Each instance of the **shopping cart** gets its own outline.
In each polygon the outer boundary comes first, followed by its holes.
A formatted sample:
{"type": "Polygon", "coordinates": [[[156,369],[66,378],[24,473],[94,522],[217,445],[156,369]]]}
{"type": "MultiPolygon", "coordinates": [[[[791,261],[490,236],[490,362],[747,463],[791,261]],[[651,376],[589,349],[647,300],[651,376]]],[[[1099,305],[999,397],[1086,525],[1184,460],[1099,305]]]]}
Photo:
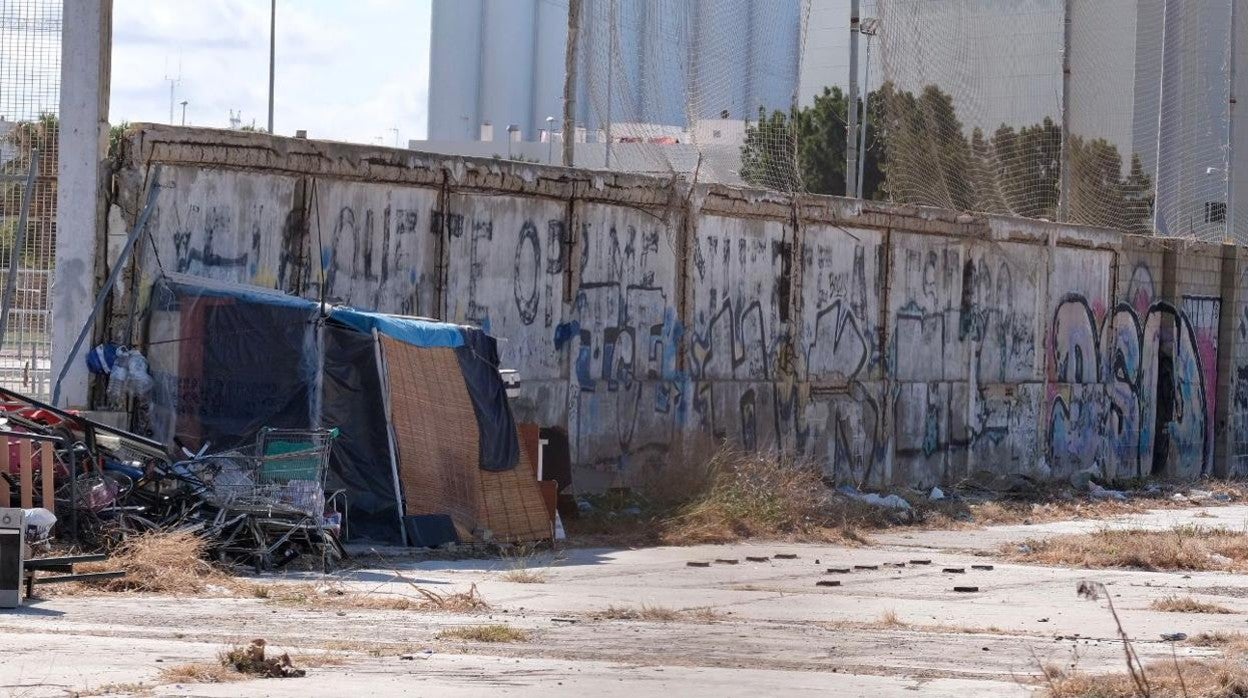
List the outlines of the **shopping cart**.
{"type": "Polygon", "coordinates": [[[284,566],[304,552],[312,551],[320,554],[323,569],[328,569],[344,556],[336,522],[343,514],[337,511],[327,518],[327,504],[333,508],[346,503],[340,492],[326,498],[325,483],[333,441],[338,435],[338,429],[301,430],[266,428],[259,432],[254,447],[209,455],[201,454],[172,466],[180,477],[191,484],[217,514],[209,527],[218,559],[252,566],[258,571],[284,566]]]}

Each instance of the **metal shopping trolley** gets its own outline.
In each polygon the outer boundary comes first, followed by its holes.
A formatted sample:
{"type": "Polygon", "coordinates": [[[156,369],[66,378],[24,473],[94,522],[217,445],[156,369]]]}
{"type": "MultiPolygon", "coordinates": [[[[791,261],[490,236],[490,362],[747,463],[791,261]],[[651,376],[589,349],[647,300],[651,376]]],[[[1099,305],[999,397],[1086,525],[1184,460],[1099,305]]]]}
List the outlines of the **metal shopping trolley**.
{"type": "Polygon", "coordinates": [[[317,553],[326,570],[345,556],[339,537],[339,522],[346,505],[342,492],[326,496],[325,486],[330,454],[338,429],[305,430],[264,428],[251,448],[195,457],[173,465],[178,474],[193,485],[217,513],[209,527],[217,558],[254,567],[258,572],[284,566],[305,552],[317,553]]]}

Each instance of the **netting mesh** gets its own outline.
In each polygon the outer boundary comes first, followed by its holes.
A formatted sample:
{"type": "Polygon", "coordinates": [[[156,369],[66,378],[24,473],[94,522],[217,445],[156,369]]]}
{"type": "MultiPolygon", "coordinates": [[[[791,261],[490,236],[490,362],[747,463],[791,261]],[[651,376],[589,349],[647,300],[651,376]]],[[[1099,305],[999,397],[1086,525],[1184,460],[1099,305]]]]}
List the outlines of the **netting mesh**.
{"type": "Polygon", "coordinates": [[[579,30],[578,165],[678,175],[701,181],[753,186],[781,191],[855,195],[856,172],[846,172],[846,149],[861,152],[862,196],[972,211],[991,212],[1208,240],[1248,239],[1248,203],[1235,207],[1231,192],[1233,166],[1232,117],[1233,51],[1248,52],[1248,35],[1234,42],[1232,0],[864,0],[859,77],[866,85],[865,126],[847,147],[850,100],[844,90],[849,71],[827,76],[818,59],[803,73],[803,62],[848,36],[850,21],[821,5],[813,26],[810,0],[584,0],[579,30]]]}
{"type": "Polygon", "coordinates": [[[898,201],[1040,218],[1208,240],[1233,237],[1227,205],[1230,163],[1231,1],[1171,2],[1152,0],[878,0],[881,83],[871,102],[884,148],[880,157],[887,197],[898,201]]]}
{"type": "Polygon", "coordinates": [[[0,385],[45,397],[49,395],[50,349],[48,331],[50,324],[50,295],[55,243],[57,151],[62,14],[61,0],[0,0],[0,175],[15,175],[0,180],[0,294],[7,286],[11,262],[17,257],[14,291],[0,354],[0,385]],[[38,170],[33,188],[29,191],[26,224],[20,251],[13,248],[19,232],[22,203],[27,188],[26,177],[36,160],[38,170]]]}
{"type": "Polygon", "coordinates": [[[681,174],[699,181],[760,186],[787,192],[801,189],[801,176],[795,164],[796,137],[792,118],[803,51],[805,1],[785,0],[763,3],[744,0],[585,0],[580,18],[578,123],[585,128],[579,136],[577,163],[644,172],[681,174]]]}

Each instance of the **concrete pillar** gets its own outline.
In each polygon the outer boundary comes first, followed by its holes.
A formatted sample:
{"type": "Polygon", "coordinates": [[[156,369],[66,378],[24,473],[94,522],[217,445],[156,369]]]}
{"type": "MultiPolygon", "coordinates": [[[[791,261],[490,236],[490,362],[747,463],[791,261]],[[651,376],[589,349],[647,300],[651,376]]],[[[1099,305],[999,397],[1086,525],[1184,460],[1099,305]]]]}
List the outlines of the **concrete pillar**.
{"type": "MultiPolygon", "coordinates": [[[[94,301],[98,242],[104,209],[104,161],[108,138],[108,106],[110,73],[112,0],[63,0],[62,36],[56,265],[52,295],[52,375],[55,379],[65,364],[77,335],[88,320],[94,301]]],[[[72,361],[61,388],[60,404],[72,407],[88,407],[88,374],[81,354],[72,361]]]]}
{"type": "Polygon", "coordinates": [[[1239,354],[1237,320],[1240,316],[1239,309],[1243,300],[1240,296],[1239,279],[1245,261],[1239,247],[1233,244],[1225,244],[1222,248],[1222,260],[1220,290],[1220,308],[1217,368],[1215,427],[1215,446],[1213,468],[1213,475],[1217,477],[1239,477],[1244,474],[1240,464],[1242,454],[1236,452],[1234,420],[1238,415],[1233,403],[1239,354]]]}

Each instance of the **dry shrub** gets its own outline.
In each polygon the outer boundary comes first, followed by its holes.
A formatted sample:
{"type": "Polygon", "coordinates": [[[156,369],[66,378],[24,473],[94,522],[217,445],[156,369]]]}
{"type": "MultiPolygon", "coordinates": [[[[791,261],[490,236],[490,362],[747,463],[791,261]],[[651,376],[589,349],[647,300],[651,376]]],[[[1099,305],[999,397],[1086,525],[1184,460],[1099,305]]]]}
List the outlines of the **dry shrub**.
{"type": "Polygon", "coordinates": [[[909,625],[901,620],[895,609],[888,609],[881,614],[879,621],[880,626],[889,628],[902,627],[909,625]]]}
{"type": "Polygon", "coordinates": [[[661,541],[668,544],[726,543],[748,538],[767,538],[786,537],[827,541],[839,540],[862,541],[861,536],[854,529],[856,520],[879,514],[875,507],[846,500],[835,495],[825,484],[818,469],[811,464],[768,452],[746,453],[724,448],[705,464],[706,485],[701,492],[662,523],[661,541]]]}
{"type": "Polygon", "coordinates": [[[208,683],[221,683],[244,680],[250,678],[219,662],[194,662],[163,668],[160,673],[157,680],[159,684],[208,683]]]}
{"type": "Polygon", "coordinates": [[[1166,612],[1216,614],[1234,614],[1235,610],[1213,603],[1200,601],[1190,596],[1182,597],[1174,595],[1153,600],[1150,605],[1150,609],[1166,612]]]}
{"type": "Polygon", "coordinates": [[[489,610],[490,606],[480,594],[474,582],[466,592],[452,592],[443,594],[416,586],[416,591],[422,596],[421,608],[425,610],[433,610],[463,613],[489,610]]]}
{"type": "Polygon", "coordinates": [[[547,570],[538,570],[526,568],[518,568],[506,571],[502,575],[502,579],[509,582],[526,584],[545,583],[548,577],[547,570]]]}
{"type": "MultiPolygon", "coordinates": [[[[1149,664],[1144,669],[1150,698],[1238,698],[1248,695],[1248,668],[1241,662],[1230,660],[1202,660],[1182,659],[1169,661],[1163,660],[1149,664]]],[[[1137,698],[1142,694],[1128,673],[1110,674],[1087,674],[1079,672],[1066,673],[1051,667],[1045,667],[1045,674],[1052,698],[1137,698]]]]}
{"type": "Polygon", "coordinates": [[[490,606],[481,595],[474,583],[466,591],[441,593],[413,584],[414,596],[386,593],[354,593],[339,585],[319,586],[312,584],[282,584],[267,585],[255,584],[243,591],[248,595],[278,604],[306,607],[402,611],[437,611],[463,613],[489,610],[490,606]]]}
{"type": "Polygon", "coordinates": [[[150,532],[128,538],[113,552],[107,561],[79,565],[82,572],[123,569],[127,575],[121,578],[82,583],[83,587],[101,589],[112,592],[136,591],[178,595],[206,594],[214,587],[224,590],[232,589],[236,582],[227,572],[203,559],[207,542],[193,533],[181,531],[169,532],[150,532]]]}
{"type": "Polygon", "coordinates": [[[534,565],[538,552],[535,545],[527,544],[522,544],[500,550],[501,557],[506,563],[509,569],[501,575],[502,579],[509,582],[526,584],[545,583],[549,574],[549,565],[534,565]]]}
{"type": "Polygon", "coordinates": [[[416,586],[417,597],[385,594],[348,594],[337,596],[325,597],[322,602],[328,606],[378,610],[402,610],[437,611],[457,613],[465,613],[489,610],[490,606],[480,594],[474,583],[467,591],[442,593],[416,586]]]}
{"type": "Polygon", "coordinates": [[[1221,649],[1229,657],[1240,657],[1248,654],[1248,635],[1238,632],[1220,631],[1202,632],[1188,639],[1187,643],[1192,646],[1221,649]]]}
{"type": "Polygon", "coordinates": [[[256,639],[246,646],[236,646],[224,650],[217,656],[222,666],[249,677],[272,678],[281,678],[302,677],[306,675],[306,670],[295,668],[288,652],[277,656],[266,656],[266,640],[256,639]]]}
{"type": "Polygon", "coordinates": [[[522,630],[503,624],[492,624],[488,625],[466,626],[445,629],[437,634],[437,639],[493,643],[505,643],[526,642],[529,638],[528,634],[522,630]]]}
{"type": "Polygon", "coordinates": [[[1156,571],[1242,570],[1248,562],[1248,533],[1220,527],[1180,526],[1165,530],[1125,529],[1103,529],[1091,533],[1067,535],[1043,539],[1029,539],[1021,545],[1011,544],[1004,546],[1003,552],[1013,560],[1038,564],[1098,568],[1125,568],[1156,571]]]}
{"type": "Polygon", "coordinates": [[[689,609],[674,609],[666,607],[643,604],[636,608],[612,605],[602,612],[594,615],[598,617],[613,620],[635,620],[661,622],[689,621],[704,622],[710,622],[723,619],[723,614],[710,607],[700,607],[689,609]]]}

